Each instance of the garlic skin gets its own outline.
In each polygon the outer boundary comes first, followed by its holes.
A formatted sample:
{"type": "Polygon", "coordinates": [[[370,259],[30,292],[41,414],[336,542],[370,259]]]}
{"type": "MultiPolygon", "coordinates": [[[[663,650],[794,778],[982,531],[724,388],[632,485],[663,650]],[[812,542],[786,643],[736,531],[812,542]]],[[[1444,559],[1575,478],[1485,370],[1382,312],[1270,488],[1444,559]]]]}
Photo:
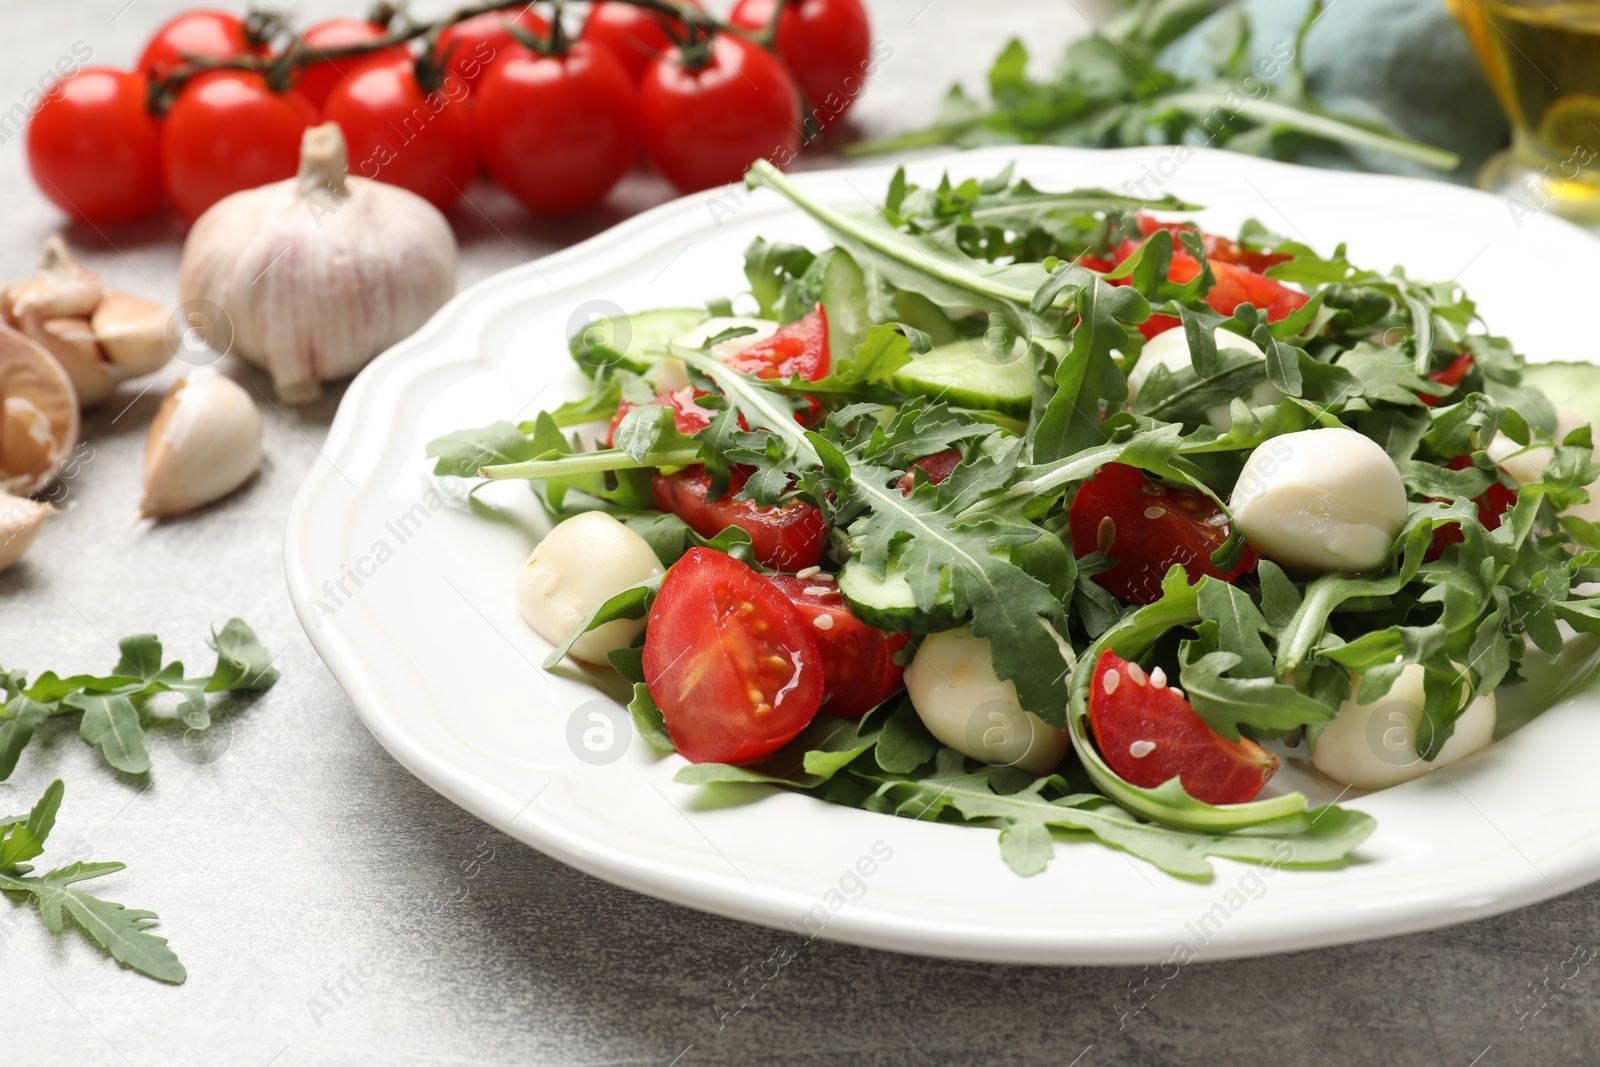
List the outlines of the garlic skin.
{"type": "Polygon", "coordinates": [[[27,498],[0,493],[0,572],[18,562],[36,538],[45,521],[60,513],[54,506],[27,498]]]}
{"type": "Polygon", "coordinates": [[[385,349],[414,332],[454,294],[457,244],[441,212],[411,192],[348,174],[344,137],[337,124],[327,122],[304,133],[298,177],[230,195],[210,208],[192,227],[185,244],[179,280],[180,301],[205,301],[220,307],[231,321],[234,352],[271,373],[281,399],[300,404],[317,398],[322,381],[350,376],[385,349]]]}
{"type": "Polygon", "coordinates": [[[80,429],[79,401],[69,376],[47,350],[9,327],[0,324],[0,491],[15,494],[37,493],[52,483],[78,444],[80,429]]]}
{"type": "Polygon", "coordinates": [[[35,278],[10,284],[1,292],[9,323],[15,326],[26,314],[41,318],[86,318],[94,311],[104,293],[98,277],[77,262],[59,235],[51,235],[42,243],[40,260],[35,278]]]}
{"type": "Polygon", "coordinates": [[[167,393],[151,425],[146,449],[140,518],[170,516],[194,510],[235,491],[257,471],[262,458],[262,425],[257,407],[244,389],[231,379],[210,371],[197,371],[175,383],[167,393]]]}

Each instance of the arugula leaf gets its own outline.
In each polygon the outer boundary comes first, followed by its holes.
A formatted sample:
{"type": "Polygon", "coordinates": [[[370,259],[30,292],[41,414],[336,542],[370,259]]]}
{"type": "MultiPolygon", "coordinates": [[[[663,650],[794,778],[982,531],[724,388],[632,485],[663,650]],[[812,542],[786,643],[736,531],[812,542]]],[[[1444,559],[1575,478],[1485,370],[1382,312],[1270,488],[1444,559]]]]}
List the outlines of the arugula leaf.
{"type": "Polygon", "coordinates": [[[0,892],[31,895],[50,934],[59,936],[64,928],[63,912],[72,916],[84,932],[122,964],[161,981],[180,985],[186,978],[186,970],[168,946],[166,939],[148,932],[147,924],[158,917],[152,912],[125,909],[123,905],[100,899],[79,887],[78,883],[123,870],[124,864],[113,862],[90,863],[78,862],[36,876],[25,862],[42,854],[64,794],[64,784],[58,779],[48,787],[28,816],[0,820],[0,892]]]}

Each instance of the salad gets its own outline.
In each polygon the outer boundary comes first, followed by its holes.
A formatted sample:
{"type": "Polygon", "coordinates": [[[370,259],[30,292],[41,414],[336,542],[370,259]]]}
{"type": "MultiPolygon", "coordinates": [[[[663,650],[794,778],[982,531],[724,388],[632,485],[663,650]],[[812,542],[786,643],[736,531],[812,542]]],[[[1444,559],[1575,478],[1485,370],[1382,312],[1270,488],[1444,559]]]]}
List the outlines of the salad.
{"type": "Polygon", "coordinates": [[[521,615],[565,657],[613,669],[633,683],[632,719],[645,742],[683,756],[682,783],[772,783],[831,802],[904,817],[998,827],[1003,860],[1024,876],[1043,870],[1061,841],[1098,840],[1184,877],[1207,878],[1215,856],[1285,866],[1344,862],[1376,826],[1366,813],[1264,788],[1290,752],[1347,790],[1390,787],[1484,748],[1497,736],[1496,697],[1577,633],[1600,634],[1600,517],[1587,407],[1596,406],[1600,367],[1525,363],[1507,340],[1488,333],[1460,287],[1366,269],[1249,223],[1231,240],[1181,220],[1195,205],[1087,190],[1046,192],[1010,175],[920,188],[896,173],[880,209],[849,214],[818,202],[774,168],[758,162],[748,176],[813,217],[834,244],[820,250],[756,239],[744,255],[749,292],[699,308],[652,309],[596,322],[569,341],[591,391],[528,422],[460,430],[428,445],[439,475],[527,482],[555,523],[516,580],[521,615]]]}

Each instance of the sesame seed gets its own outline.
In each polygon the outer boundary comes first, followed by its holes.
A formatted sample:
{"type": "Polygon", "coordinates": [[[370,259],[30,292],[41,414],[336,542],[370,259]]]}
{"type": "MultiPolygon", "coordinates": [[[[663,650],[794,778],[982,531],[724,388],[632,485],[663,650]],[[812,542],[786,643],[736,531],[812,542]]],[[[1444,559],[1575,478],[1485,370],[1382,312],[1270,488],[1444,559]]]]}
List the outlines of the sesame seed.
{"type": "Polygon", "coordinates": [[[816,597],[827,597],[839,595],[839,591],[835,587],[827,585],[804,586],[803,591],[804,595],[816,597]]]}
{"type": "Polygon", "coordinates": [[[1156,743],[1146,740],[1138,740],[1129,745],[1129,754],[1134,758],[1139,759],[1147,756],[1156,749],[1156,743]]]}
{"type": "Polygon", "coordinates": [[[1176,687],[1171,687],[1171,692],[1175,694],[1178,698],[1183,699],[1184,695],[1181,690],[1176,687]]]}
{"type": "Polygon", "coordinates": [[[1114,520],[1109,515],[1102,518],[1096,530],[1096,548],[1102,553],[1110,553],[1115,537],[1116,529],[1114,520]]]}
{"type": "Polygon", "coordinates": [[[808,579],[818,575],[821,571],[820,566],[813,565],[802,569],[796,572],[796,577],[802,579],[808,579]]]}
{"type": "Polygon", "coordinates": [[[1157,506],[1152,506],[1145,509],[1143,513],[1144,517],[1149,520],[1154,520],[1162,517],[1167,513],[1164,508],[1157,506]]]}
{"type": "Polygon", "coordinates": [[[1120,684],[1121,677],[1118,671],[1114,669],[1108,669],[1103,678],[1103,690],[1108,695],[1114,693],[1120,684]]]}
{"type": "Polygon", "coordinates": [[[1127,665],[1127,670],[1130,680],[1136,684],[1143,685],[1147,680],[1144,672],[1138,664],[1130,661],[1127,665]]]}
{"type": "Polygon", "coordinates": [[[1009,492],[1015,495],[1023,495],[1032,492],[1035,488],[1035,483],[1030,480],[1024,480],[1016,483],[1010,487],[1009,492]]]}
{"type": "Polygon", "coordinates": [[[824,631],[830,630],[834,624],[833,619],[829,616],[825,614],[819,614],[813,618],[812,623],[818,629],[824,631]]]}
{"type": "Polygon", "coordinates": [[[1149,677],[1151,685],[1156,688],[1165,688],[1167,680],[1163,668],[1158,666],[1152,670],[1149,677]]]}

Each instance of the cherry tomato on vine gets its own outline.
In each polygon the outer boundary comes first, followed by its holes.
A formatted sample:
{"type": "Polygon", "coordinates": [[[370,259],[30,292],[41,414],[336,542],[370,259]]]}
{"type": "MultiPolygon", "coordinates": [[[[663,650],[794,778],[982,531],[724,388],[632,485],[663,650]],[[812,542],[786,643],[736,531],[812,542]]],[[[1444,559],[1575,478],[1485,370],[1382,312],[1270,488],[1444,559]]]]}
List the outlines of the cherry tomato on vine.
{"type": "Polygon", "coordinates": [[[542,39],[549,33],[548,23],[534,12],[531,4],[515,12],[508,10],[487,12],[450,25],[440,32],[434,54],[441,58],[445,72],[472,88],[496,61],[520,46],[507,27],[514,24],[542,39]]]}
{"type": "Polygon", "coordinates": [[[73,216],[98,225],[130,221],[153,212],[161,204],[160,124],[147,110],[148,81],[140,74],[91,67],[68,77],[41,101],[27,129],[27,157],[34,180],[47,199],[73,216]]]}
{"type": "MultiPolygon", "coordinates": [[[[406,60],[410,54],[404,45],[396,45],[391,48],[343,59],[320,62],[304,68],[296,89],[320,109],[324,106],[330,94],[355,71],[375,59],[406,60]]],[[[335,18],[308,28],[304,35],[307,44],[314,48],[330,50],[363,44],[383,38],[388,33],[384,26],[361,19],[349,18],[335,18]]]]}
{"type": "Polygon", "coordinates": [[[160,27],[147,43],[137,64],[137,71],[154,79],[183,64],[186,56],[217,59],[237,56],[267,54],[266,46],[250,42],[243,20],[232,14],[218,10],[204,9],[182,13],[160,27]]]}
{"type": "Polygon", "coordinates": [[[824,127],[838,120],[854,104],[873,65],[871,34],[868,17],[861,0],[740,0],[731,13],[730,24],[752,30],[762,30],[770,23],[775,5],[782,3],[774,47],[793,74],[819,127],[824,127]]]}
{"type": "MultiPolygon", "coordinates": [[[[657,12],[652,12],[633,4],[611,0],[601,0],[590,11],[582,33],[583,40],[609,48],[623,64],[632,80],[638,82],[651,61],[668,50],[674,42],[668,31],[669,27],[681,33],[684,27],[682,21],[657,12]]],[[[679,6],[699,8],[698,0],[682,0],[679,6]]]]}
{"type": "Polygon", "coordinates": [[[649,615],[641,664],[646,682],[675,748],[691,762],[746,763],[768,755],[800,732],[815,716],[823,696],[824,676],[814,626],[766,579],[736,559],[710,548],[692,548],[667,571],[649,615]]]}
{"type": "Polygon", "coordinates": [[[658,170],[682,192],[691,192],[739,180],[753,160],[761,157],[781,167],[792,161],[799,149],[801,130],[800,108],[794,83],[779,60],[764,49],[736,35],[719,33],[708,47],[704,63],[693,67],[681,48],[674,47],[647,67],[639,92],[641,130],[647,155],[658,170]]]}
{"type": "Polygon", "coordinates": [[[560,215],[581,212],[601,202],[632,165],[638,150],[635,92],[627,71],[608,48],[579,40],[560,55],[543,56],[516,43],[486,72],[477,86],[473,124],[484,163],[495,180],[529,209],[544,214],[560,215]]]}
{"type": "Polygon", "coordinates": [[[168,111],[162,130],[161,159],[167,194],[181,215],[191,222],[228,194],[292,177],[296,173],[303,132],[317,121],[316,109],[296,92],[274,93],[260,73],[222,70],[203,74],[188,83],[168,111]]]}
{"type": "Polygon", "coordinates": [[[479,161],[464,84],[447,77],[439,89],[426,93],[418,82],[415,66],[409,59],[379,59],[362,66],[333,90],[324,109],[324,119],[339,123],[346,139],[350,173],[409,189],[444,211],[456,202],[476,174],[479,161]]]}

